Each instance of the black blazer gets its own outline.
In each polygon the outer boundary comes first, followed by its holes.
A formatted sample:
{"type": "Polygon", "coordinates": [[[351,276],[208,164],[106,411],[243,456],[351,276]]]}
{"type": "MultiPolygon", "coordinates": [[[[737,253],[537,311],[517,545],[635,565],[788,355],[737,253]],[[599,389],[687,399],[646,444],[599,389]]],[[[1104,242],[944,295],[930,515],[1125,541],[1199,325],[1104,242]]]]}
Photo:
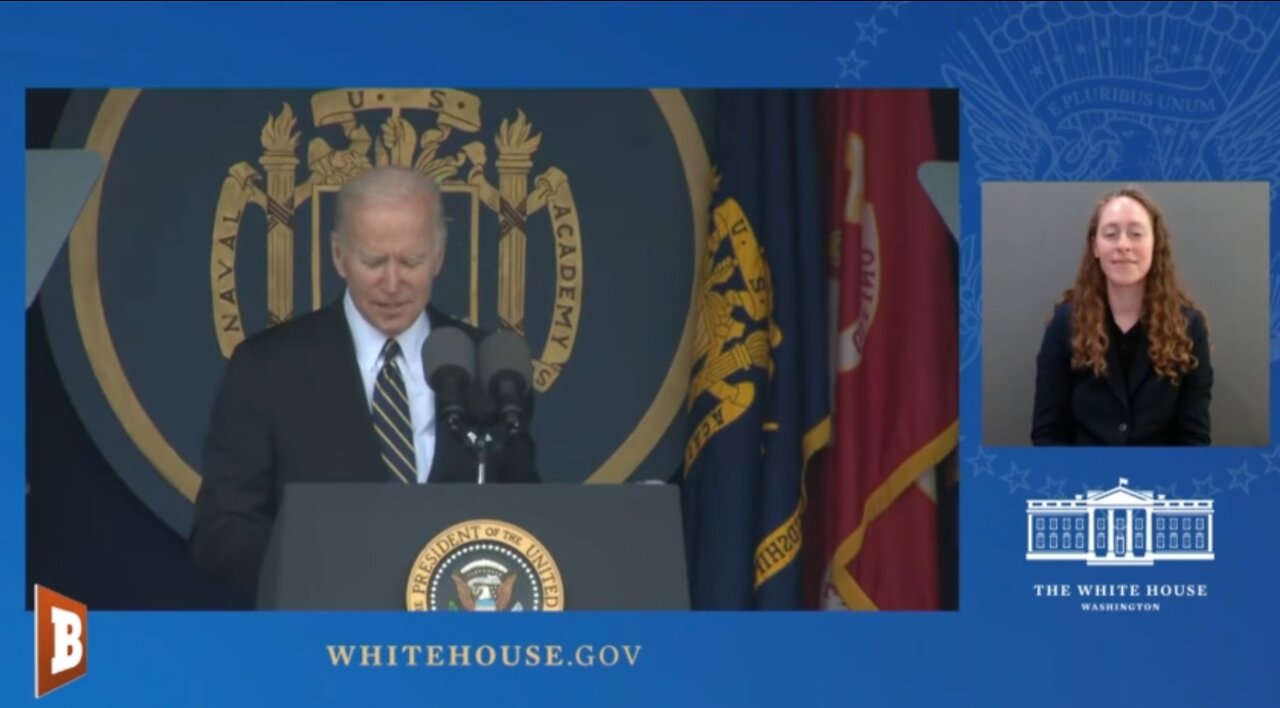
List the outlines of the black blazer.
{"type": "Polygon", "coordinates": [[[1135,343],[1136,349],[1129,376],[1125,378],[1114,341],[1108,349],[1107,369],[1102,377],[1096,377],[1091,370],[1071,370],[1071,305],[1057,305],[1053,318],[1046,330],[1037,359],[1036,387],[1031,436],[1034,446],[1168,446],[1210,445],[1210,404],[1213,379],[1207,328],[1203,314],[1189,307],[1184,309],[1198,367],[1185,375],[1177,386],[1156,375],[1147,353],[1148,340],[1141,329],[1135,343]]]}
{"type": "MultiPolygon", "coordinates": [[[[256,591],[258,572],[285,483],[302,482],[400,482],[382,463],[341,298],[331,305],[250,337],[238,346],[231,357],[213,407],[204,449],[203,481],[195,505],[195,518],[189,544],[197,566],[251,594],[256,591]]],[[[526,433],[509,441],[491,457],[485,482],[538,482],[533,439],[526,433]]],[[[474,482],[476,463],[465,446],[443,429],[438,429],[429,482],[474,482]]],[[[453,325],[467,332],[479,343],[483,332],[428,308],[432,329],[453,325]]]]}

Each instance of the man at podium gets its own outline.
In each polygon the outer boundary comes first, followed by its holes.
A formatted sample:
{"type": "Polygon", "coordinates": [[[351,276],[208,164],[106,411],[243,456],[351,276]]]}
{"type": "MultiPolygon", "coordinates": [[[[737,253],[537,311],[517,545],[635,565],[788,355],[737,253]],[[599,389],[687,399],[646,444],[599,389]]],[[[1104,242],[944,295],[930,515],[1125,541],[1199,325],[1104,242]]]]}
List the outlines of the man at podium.
{"type": "MultiPolygon", "coordinates": [[[[214,403],[204,449],[203,482],[197,498],[189,547],[199,567],[252,593],[285,484],[303,482],[383,482],[400,485],[477,481],[477,463],[470,449],[438,423],[437,398],[426,380],[422,351],[429,334],[444,327],[459,328],[478,344],[486,334],[430,306],[433,283],[444,265],[447,226],[440,192],[430,177],[406,168],[379,167],[346,184],[339,193],[332,242],[332,262],[347,286],[342,297],[317,311],[269,328],[245,340],[232,354],[214,403]]],[[[536,483],[535,446],[526,425],[488,457],[484,482],[536,483]]]]}

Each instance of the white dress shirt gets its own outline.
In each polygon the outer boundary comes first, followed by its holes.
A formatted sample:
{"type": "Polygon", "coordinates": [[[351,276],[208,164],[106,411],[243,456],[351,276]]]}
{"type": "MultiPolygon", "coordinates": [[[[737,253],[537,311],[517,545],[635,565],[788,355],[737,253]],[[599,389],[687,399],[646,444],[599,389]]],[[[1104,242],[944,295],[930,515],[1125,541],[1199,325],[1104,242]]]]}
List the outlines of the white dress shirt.
{"type": "MultiPolygon", "coordinates": [[[[433,392],[426,382],[421,354],[422,348],[430,332],[430,324],[424,311],[408,329],[396,338],[402,353],[400,368],[404,379],[414,434],[413,438],[418,483],[425,483],[429,476],[435,445],[435,405],[433,392]]],[[[387,338],[360,315],[348,290],[344,297],[344,307],[354,343],[357,360],[363,380],[366,399],[372,412],[372,400],[376,379],[383,365],[382,354],[387,338]]]]}

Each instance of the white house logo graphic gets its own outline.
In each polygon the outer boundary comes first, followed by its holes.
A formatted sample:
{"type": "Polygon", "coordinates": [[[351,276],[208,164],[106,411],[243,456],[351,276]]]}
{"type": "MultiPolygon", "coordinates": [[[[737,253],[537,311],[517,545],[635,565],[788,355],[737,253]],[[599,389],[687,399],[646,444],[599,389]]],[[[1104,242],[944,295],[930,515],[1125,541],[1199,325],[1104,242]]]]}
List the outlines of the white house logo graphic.
{"type": "Polygon", "coordinates": [[[1118,486],[1106,491],[1090,491],[1071,500],[1027,500],[1027,560],[1084,561],[1091,565],[1151,565],[1158,561],[1214,559],[1213,500],[1166,499],[1166,495],[1128,488],[1128,479],[1120,478],[1118,486]]]}

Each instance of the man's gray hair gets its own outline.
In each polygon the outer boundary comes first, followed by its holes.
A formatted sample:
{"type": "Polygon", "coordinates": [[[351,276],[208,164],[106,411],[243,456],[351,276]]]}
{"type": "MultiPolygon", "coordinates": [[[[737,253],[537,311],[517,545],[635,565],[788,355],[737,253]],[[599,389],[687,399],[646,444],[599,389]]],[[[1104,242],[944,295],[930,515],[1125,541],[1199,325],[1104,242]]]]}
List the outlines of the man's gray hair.
{"type": "Polygon", "coordinates": [[[447,235],[447,225],[442,202],[441,192],[433,179],[425,174],[409,168],[397,166],[383,166],[368,170],[359,177],[346,183],[338,193],[335,218],[335,237],[345,242],[347,220],[352,211],[370,202],[401,203],[408,200],[425,200],[431,213],[434,224],[433,242],[438,251],[445,246],[447,235]]]}

